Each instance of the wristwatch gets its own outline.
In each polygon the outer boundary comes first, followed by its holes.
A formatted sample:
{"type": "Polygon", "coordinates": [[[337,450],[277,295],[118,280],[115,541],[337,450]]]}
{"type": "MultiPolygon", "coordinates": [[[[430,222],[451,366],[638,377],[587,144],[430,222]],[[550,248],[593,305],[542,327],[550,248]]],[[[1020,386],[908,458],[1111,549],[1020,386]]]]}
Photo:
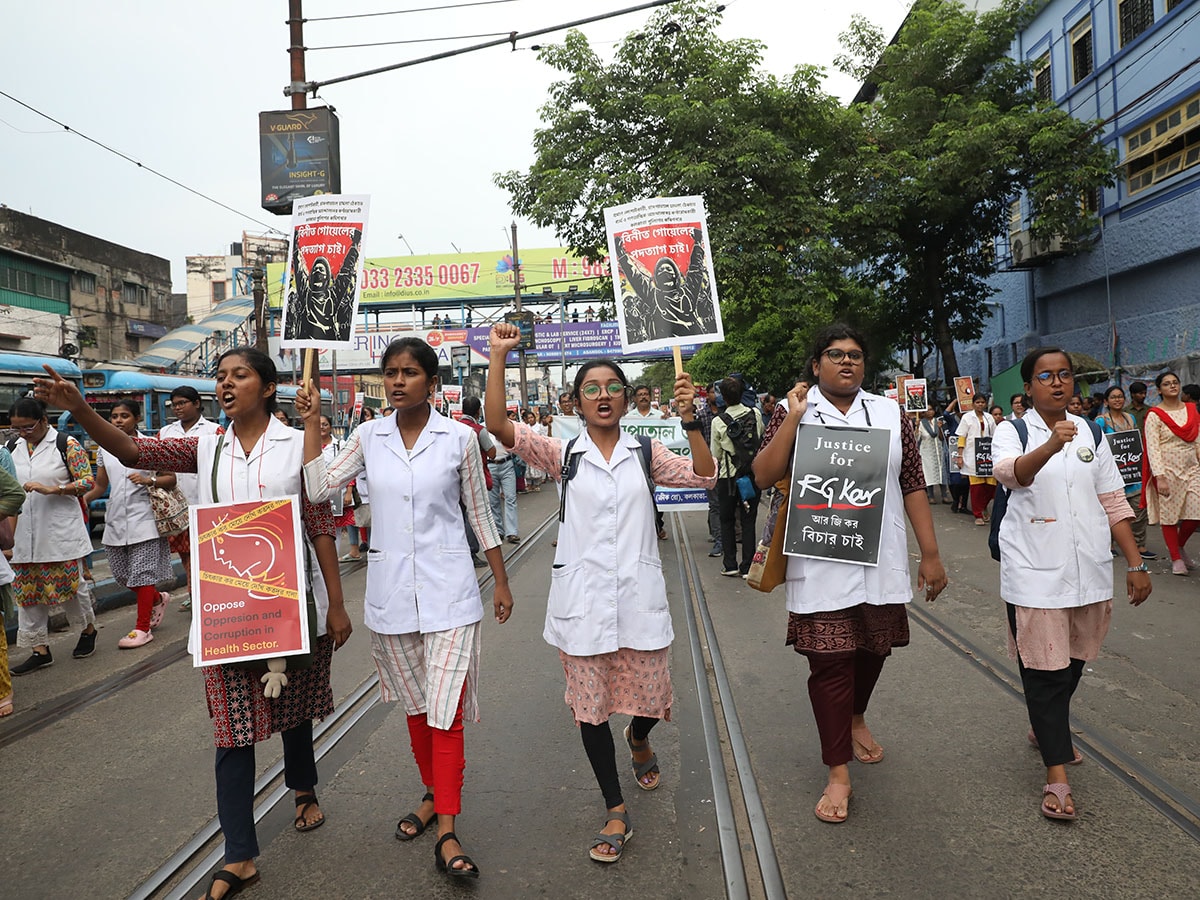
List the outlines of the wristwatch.
{"type": "Polygon", "coordinates": [[[1139,565],[1135,567],[1128,567],[1127,570],[1128,573],[1140,572],[1148,573],[1149,570],[1145,562],[1144,562],[1139,565]]]}

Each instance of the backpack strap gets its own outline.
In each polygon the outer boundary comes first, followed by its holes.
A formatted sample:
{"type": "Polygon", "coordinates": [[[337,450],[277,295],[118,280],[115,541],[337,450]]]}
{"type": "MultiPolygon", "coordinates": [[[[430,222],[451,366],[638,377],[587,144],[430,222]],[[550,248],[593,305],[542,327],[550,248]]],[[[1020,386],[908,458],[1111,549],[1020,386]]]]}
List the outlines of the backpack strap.
{"type": "Polygon", "coordinates": [[[212,502],[219,502],[218,493],[218,476],[219,460],[225,438],[224,432],[220,432],[214,455],[211,476],[211,490],[212,502]]]}
{"type": "MultiPolygon", "coordinates": [[[[565,446],[560,478],[561,487],[560,496],[559,523],[564,522],[568,485],[577,472],[580,457],[585,451],[573,452],[578,436],[570,439],[565,446]]],[[[650,468],[650,462],[652,458],[652,442],[649,436],[639,435],[638,455],[647,483],[652,504],[657,514],[657,506],[655,499],[654,485],[650,468]]]]}
{"type": "Polygon", "coordinates": [[[1020,418],[1010,420],[1018,434],[1021,442],[1022,450],[1026,450],[1028,439],[1028,425],[1020,418]]]}
{"type": "Polygon", "coordinates": [[[71,472],[68,457],[69,436],[64,432],[59,431],[56,435],[56,446],[60,456],[67,471],[69,479],[71,472]]]}

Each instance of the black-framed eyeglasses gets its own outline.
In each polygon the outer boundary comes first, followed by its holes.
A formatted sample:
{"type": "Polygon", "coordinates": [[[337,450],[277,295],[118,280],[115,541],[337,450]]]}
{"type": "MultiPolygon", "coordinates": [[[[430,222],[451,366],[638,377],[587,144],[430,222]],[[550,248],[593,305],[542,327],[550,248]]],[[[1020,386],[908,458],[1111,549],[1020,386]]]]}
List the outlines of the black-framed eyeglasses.
{"type": "Polygon", "coordinates": [[[178,408],[184,406],[195,404],[197,402],[190,399],[178,399],[170,402],[169,405],[172,408],[178,408]]]}
{"type": "Polygon", "coordinates": [[[1054,382],[1061,383],[1065,383],[1072,382],[1074,378],[1074,373],[1065,369],[1054,372],[1049,371],[1037,373],[1034,376],[1035,380],[1044,385],[1054,382]]]}
{"type": "Polygon", "coordinates": [[[823,351],[822,355],[829,359],[833,364],[841,363],[844,359],[848,359],[851,363],[856,364],[862,363],[864,359],[864,353],[860,350],[845,350],[838,348],[830,348],[823,351]]]}
{"type": "Polygon", "coordinates": [[[594,383],[590,383],[582,387],[580,392],[582,396],[590,400],[594,400],[600,396],[602,391],[606,391],[611,398],[617,397],[624,393],[625,389],[625,385],[620,382],[611,382],[604,386],[594,383]]]}

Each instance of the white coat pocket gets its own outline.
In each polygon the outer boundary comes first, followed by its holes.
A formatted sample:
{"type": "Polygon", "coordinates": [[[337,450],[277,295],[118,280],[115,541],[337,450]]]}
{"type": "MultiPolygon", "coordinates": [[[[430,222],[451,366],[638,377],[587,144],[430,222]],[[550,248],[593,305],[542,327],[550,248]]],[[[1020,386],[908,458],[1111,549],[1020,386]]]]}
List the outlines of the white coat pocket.
{"type": "Polygon", "coordinates": [[[585,584],[583,563],[580,561],[552,569],[550,591],[547,603],[547,615],[552,618],[567,619],[581,618],[587,614],[589,603],[585,584]]]}
{"type": "Polygon", "coordinates": [[[668,601],[662,567],[661,559],[646,555],[638,555],[637,602],[636,608],[639,612],[658,613],[668,613],[668,601]]]}

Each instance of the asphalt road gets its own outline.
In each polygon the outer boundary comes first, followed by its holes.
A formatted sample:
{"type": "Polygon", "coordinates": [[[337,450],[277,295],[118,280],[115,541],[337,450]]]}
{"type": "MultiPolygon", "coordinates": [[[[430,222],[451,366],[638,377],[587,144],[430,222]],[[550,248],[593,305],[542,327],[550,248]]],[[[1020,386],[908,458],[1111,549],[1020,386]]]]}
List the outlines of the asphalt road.
{"type": "MultiPolygon", "coordinates": [[[[1104,654],[1088,667],[1073,708],[1085,764],[1070,771],[1082,817],[1071,826],[1048,822],[1037,811],[1044,770],[1024,738],[1028,726],[1005,649],[997,566],[987,555],[984,530],[938,506],[934,518],[952,583],[937,604],[912,609],[912,643],[889,660],[868,716],[886,755],[881,765],[852,767],[855,792],[846,824],[820,824],[811,813],[825,780],[806,691],[807,665],[783,643],[786,620],[781,590],[766,596],[719,574],[719,560],[708,560],[703,514],[682,515],[733,697],[715,713],[718,724],[736,712],[787,897],[1193,897],[1200,864],[1198,830],[1174,823],[1131,786],[1128,774],[1184,807],[1200,796],[1195,736],[1200,575],[1174,578],[1164,563],[1153,564],[1155,594],[1137,610],[1120,601],[1104,654]]],[[[751,839],[727,734],[721,725],[718,760],[706,754],[700,691],[696,685],[675,540],[661,544],[677,634],[671,653],[676,699],[672,720],[652,733],[664,776],[658,792],[642,793],[621,764],[635,834],[620,864],[599,866],[585,855],[604,807],[562,696],[561,664],[541,637],[554,525],[511,568],[516,610],[504,627],[485,619],[482,671],[482,723],[467,726],[467,773],[459,835],[485,874],[470,893],[494,898],[716,898],[726,896],[712,773],[732,787],[738,840],[749,875],[748,897],[762,896],[751,839]]],[[[172,605],[153,645],[138,651],[118,651],[115,642],[132,622],[132,607],[103,613],[96,657],[72,661],[73,635],[54,635],[55,665],[16,680],[17,714],[0,722],[0,755],[5,775],[5,897],[126,897],[214,815],[211,736],[199,675],[181,658],[130,684],[114,682],[181,653],[188,620],[172,605]],[[73,700],[87,702],[58,718],[44,718],[73,700]],[[114,681],[98,700],[85,693],[114,681]]],[[[259,828],[263,879],[247,897],[459,896],[464,890],[433,871],[431,834],[402,845],[391,836],[397,821],[421,796],[401,709],[375,704],[319,766],[326,826],[305,835],[292,832],[290,800],[271,811],[259,828]]],[[[345,698],[373,672],[362,627],[333,661],[334,698],[345,698]]],[[[520,497],[523,536],[556,511],[552,489],[520,497]]],[[[364,569],[344,575],[352,619],[360,623],[364,569]]],[[[279,742],[258,745],[260,772],[279,759],[279,742]]],[[[711,676],[711,645],[703,637],[700,670],[711,676]]]]}

